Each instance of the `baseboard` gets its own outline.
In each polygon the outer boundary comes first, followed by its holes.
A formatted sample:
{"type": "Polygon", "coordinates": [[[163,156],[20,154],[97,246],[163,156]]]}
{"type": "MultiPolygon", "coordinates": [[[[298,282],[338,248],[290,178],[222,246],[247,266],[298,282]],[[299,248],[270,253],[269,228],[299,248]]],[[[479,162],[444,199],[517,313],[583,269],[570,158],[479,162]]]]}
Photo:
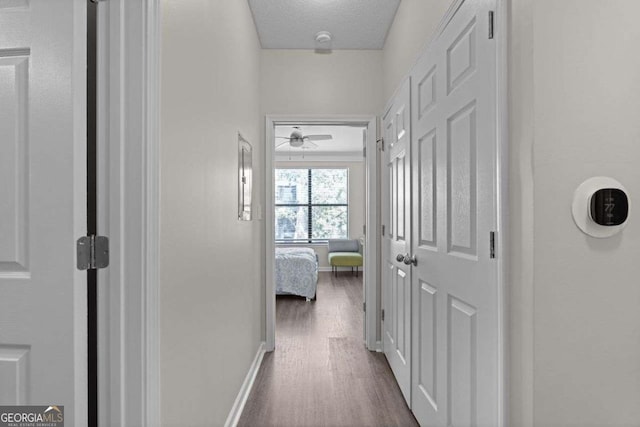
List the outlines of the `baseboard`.
{"type": "Polygon", "coordinates": [[[266,344],[265,342],[261,342],[256,354],[234,403],[225,423],[225,427],[234,427],[237,425],[253,385],[261,364],[265,352],[266,344]]]}
{"type": "Polygon", "coordinates": [[[318,267],[318,271],[321,272],[330,272],[332,271],[332,267],[331,266],[328,266],[324,267],[318,267]]]}
{"type": "Polygon", "coordinates": [[[382,341],[376,341],[376,346],[375,351],[378,352],[383,352],[383,346],[382,341]]]}

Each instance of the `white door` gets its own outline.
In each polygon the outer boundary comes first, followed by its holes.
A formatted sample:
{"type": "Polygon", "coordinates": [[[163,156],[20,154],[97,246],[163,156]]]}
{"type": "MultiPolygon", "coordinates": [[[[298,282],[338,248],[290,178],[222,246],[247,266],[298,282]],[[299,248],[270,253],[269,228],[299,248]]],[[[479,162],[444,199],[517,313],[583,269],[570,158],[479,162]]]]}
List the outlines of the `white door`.
{"type": "Polygon", "coordinates": [[[387,187],[383,192],[383,217],[386,230],[383,239],[382,294],[384,315],[383,322],[383,349],[406,401],[410,406],[411,334],[411,310],[410,265],[405,264],[403,260],[410,250],[411,229],[410,186],[410,79],[406,79],[383,118],[383,130],[385,148],[383,160],[383,185],[387,187]]]}
{"type": "Polygon", "coordinates": [[[86,232],[86,0],[0,0],[0,405],[63,405],[66,425],[83,425],[87,418],[87,348],[86,273],[76,270],[75,239],[86,232]]]}
{"type": "Polygon", "coordinates": [[[412,242],[418,265],[412,269],[413,308],[412,408],[417,419],[423,426],[497,426],[499,406],[499,359],[497,265],[490,252],[490,232],[496,230],[497,214],[496,183],[496,42],[489,38],[489,13],[495,1],[476,0],[465,2],[416,66],[412,75],[412,133],[413,218],[412,242]]]}

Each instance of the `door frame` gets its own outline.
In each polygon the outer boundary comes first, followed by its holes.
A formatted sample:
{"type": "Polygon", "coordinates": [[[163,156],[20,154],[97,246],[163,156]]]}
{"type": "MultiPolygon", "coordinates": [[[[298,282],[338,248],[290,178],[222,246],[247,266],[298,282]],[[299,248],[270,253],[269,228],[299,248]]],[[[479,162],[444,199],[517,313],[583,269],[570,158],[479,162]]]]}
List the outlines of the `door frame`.
{"type": "Polygon", "coordinates": [[[496,0],[495,28],[496,48],[496,130],[497,146],[496,155],[497,217],[497,240],[496,244],[498,292],[499,359],[498,364],[500,377],[498,381],[499,411],[498,417],[499,427],[509,425],[509,393],[508,372],[510,360],[509,355],[509,313],[510,309],[509,288],[509,260],[507,256],[510,252],[509,237],[510,224],[509,207],[509,112],[508,89],[509,85],[508,52],[509,11],[508,6],[508,0],[496,0]]]}
{"type": "Polygon", "coordinates": [[[159,266],[158,236],[159,232],[159,138],[160,0],[128,1],[124,0],[99,1],[98,16],[98,161],[98,233],[110,238],[110,267],[98,271],[98,409],[100,425],[160,425],[159,266]]]}
{"type": "Polygon", "coordinates": [[[379,281],[377,274],[378,229],[377,194],[377,150],[376,146],[377,134],[377,117],[366,115],[310,115],[304,116],[292,115],[267,115],[265,119],[265,170],[264,174],[265,214],[265,259],[266,268],[265,287],[266,351],[275,350],[275,262],[275,238],[274,215],[275,203],[273,187],[274,181],[275,149],[275,138],[274,129],[275,125],[308,124],[342,125],[340,124],[361,125],[367,129],[365,168],[365,179],[367,183],[368,193],[366,197],[368,204],[365,221],[366,227],[365,237],[366,241],[364,257],[365,266],[363,272],[365,279],[365,302],[367,309],[365,313],[365,346],[372,351],[377,351],[377,312],[379,281]]]}

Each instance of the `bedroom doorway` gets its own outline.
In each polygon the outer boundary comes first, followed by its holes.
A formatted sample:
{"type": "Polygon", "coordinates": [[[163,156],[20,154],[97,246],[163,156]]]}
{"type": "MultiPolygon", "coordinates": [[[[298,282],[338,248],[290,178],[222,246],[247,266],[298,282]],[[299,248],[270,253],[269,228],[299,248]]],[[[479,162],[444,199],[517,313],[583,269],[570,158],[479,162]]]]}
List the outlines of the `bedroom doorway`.
{"type": "MultiPolygon", "coordinates": [[[[268,116],[266,123],[266,165],[265,172],[266,216],[266,351],[273,351],[276,346],[276,293],[279,299],[278,316],[305,316],[310,323],[317,317],[327,315],[326,307],[341,306],[352,316],[344,324],[357,325],[363,329],[359,336],[368,350],[377,350],[377,326],[376,309],[367,312],[366,307],[378,307],[377,263],[378,243],[374,232],[378,227],[376,194],[377,188],[376,117],[280,117],[268,116]],[[332,247],[347,254],[336,262],[335,255],[330,265],[328,240],[340,239],[341,248],[332,247]],[[317,302],[324,296],[332,301],[317,302]]],[[[279,317],[284,329],[288,323],[285,318],[279,317]]]]}

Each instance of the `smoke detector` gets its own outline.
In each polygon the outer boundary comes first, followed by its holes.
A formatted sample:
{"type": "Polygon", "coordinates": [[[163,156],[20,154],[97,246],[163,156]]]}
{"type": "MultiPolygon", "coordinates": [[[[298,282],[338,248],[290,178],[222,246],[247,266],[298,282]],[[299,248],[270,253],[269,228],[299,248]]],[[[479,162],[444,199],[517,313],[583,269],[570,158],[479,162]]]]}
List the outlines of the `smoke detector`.
{"type": "Polygon", "coordinates": [[[320,45],[326,45],[331,42],[332,36],[330,32],[326,31],[319,31],[315,36],[315,41],[320,45]]]}

